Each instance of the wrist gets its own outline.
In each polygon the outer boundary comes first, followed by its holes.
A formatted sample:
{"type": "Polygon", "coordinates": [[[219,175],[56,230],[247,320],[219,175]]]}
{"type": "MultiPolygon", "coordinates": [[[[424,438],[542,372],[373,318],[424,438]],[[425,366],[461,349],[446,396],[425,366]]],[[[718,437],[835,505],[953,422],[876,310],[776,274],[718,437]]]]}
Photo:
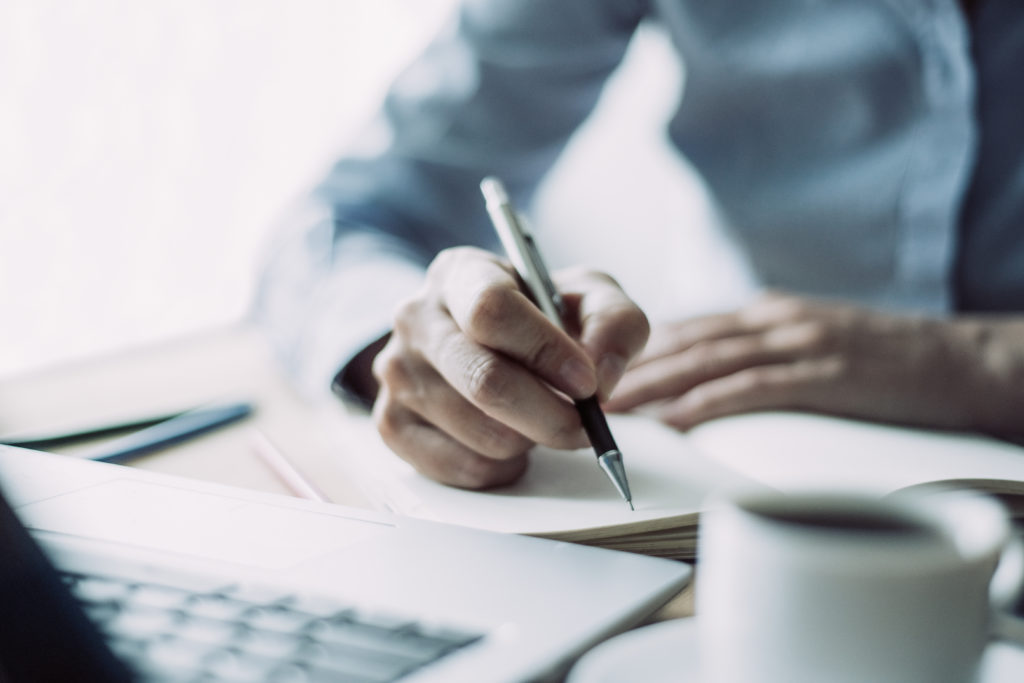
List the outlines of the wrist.
{"type": "Polygon", "coordinates": [[[968,342],[968,377],[962,399],[967,403],[972,429],[996,435],[1024,435],[1024,319],[973,318],[957,322],[958,331],[968,342]]]}
{"type": "Polygon", "coordinates": [[[363,348],[347,363],[339,370],[332,383],[332,391],[347,402],[368,410],[372,408],[379,389],[379,385],[372,372],[372,367],[374,359],[390,338],[390,332],[363,348]]]}

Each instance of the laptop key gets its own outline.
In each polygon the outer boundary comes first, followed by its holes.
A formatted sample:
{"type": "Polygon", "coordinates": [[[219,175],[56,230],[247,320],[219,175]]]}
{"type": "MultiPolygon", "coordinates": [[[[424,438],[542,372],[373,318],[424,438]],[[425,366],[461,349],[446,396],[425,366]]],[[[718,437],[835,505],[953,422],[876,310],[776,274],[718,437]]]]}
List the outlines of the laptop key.
{"type": "Polygon", "coordinates": [[[263,631],[250,628],[245,628],[239,636],[232,644],[232,648],[242,653],[251,654],[260,657],[279,658],[287,658],[297,653],[306,643],[305,638],[299,638],[292,634],[270,631],[263,631]]]}
{"type": "Polygon", "coordinates": [[[453,646],[460,647],[468,645],[481,639],[482,635],[480,634],[435,624],[418,623],[413,631],[421,636],[438,639],[450,642],[453,646]]]}
{"type": "Polygon", "coordinates": [[[389,683],[397,678],[371,676],[367,676],[354,672],[314,666],[310,666],[305,671],[306,680],[310,683],[389,683]]]}
{"type": "Polygon", "coordinates": [[[252,628],[281,632],[297,632],[307,627],[317,617],[307,613],[290,609],[286,605],[255,608],[244,615],[244,622],[252,628]]]}
{"type": "Polygon", "coordinates": [[[318,642],[330,645],[342,645],[354,648],[361,648],[385,654],[407,658],[419,662],[427,662],[432,661],[457,645],[448,641],[424,637],[402,631],[393,631],[367,624],[346,620],[317,621],[307,632],[310,638],[318,642]]]}
{"type": "Polygon", "coordinates": [[[205,672],[212,680],[235,683],[258,683],[267,680],[270,672],[279,666],[280,660],[272,657],[263,657],[250,654],[227,650],[216,653],[208,661],[205,668],[205,672]]]}
{"type": "Polygon", "coordinates": [[[134,667],[138,680],[148,683],[213,683],[210,679],[204,676],[202,670],[193,666],[174,666],[162,665],[158,666],[151,663],[144,663],[134,667]]]}
{"type": "Polygon", "coordinates": [[[306,613],[319,618],[332,618],[351,612],[351,606],[329,599],[325,599],[318,596],[298,595],[284,604],[288,607],[295,610],[306,613]]]}
{"type": "Polygon", "coordinates": [[[175,627],[179,619],[178,613],[172,611],[147,608],[126,607],[115,616],[103,624],[103,628],[110,633],[126,637],[142,639],[153,638],[165,634],[175,627]]]}
{"type": "Polygon", "coordinates": [[[196,593],[160,584],[149,584],[83,575],[66,578],[90,616],[103,626],[117,652],[138,666],[145,680],[192,681],[315,683],[319,681],[370,683],[395,680],[479,638],[476,634],[422,624],[397,615],[356,610],[338,603],[261,588],[231,587],[196,593]]]}
{"type": "Polygon", "coordinates": [[[380,612],[356,611],[353,610],[338,616],[336,620],[346,620],[360,623],[394,632],[412,627],[417,624],[414,620],[398,615],[380,612]]]}
{"type": "Polygon", "coordinates": [[[87,604],[83,605],[83,609],[91,621],[95,624],[102,627],[119,615],[119,609],[117,605],[113,603],[106,602],[102,603],[87,604]]]}
{"type": "Polygon", "coordinates": [[[293,599],[294,595],[279,588],[257,585],[241,584],[230,587],[224,594],[238,600],[250,603],[255,606],[278,606],[287,604],[293,599]]]}
{"type": "Polygon", "coordinates": [[[149,644],[145,653],[148,661],[159,666],[175,669],[186,669],[190,667],[200,668],[218,650],[210,645],[171,636],[159,639],[149,644]]]}
{"type": "Polygon", "coordinates": [[[246,612],[252,609],[254,605],[250,603],[234,599],[221,594],[214,594],[210,595],[198,595],[193,597],[184,608],[188,615],[193,616],[230,621],[238,619],[246,612]]]}
{"type": "Polygon", "coordinates": [[[125,598],[132,590],[131,586],[123,582],[96,577],[82,577],[71,585],[72,593],[78,600],[89,603],[97,603],[113,601],[118,601],[125,598]]]}
{"type": "Polygon", "coordinates": [[[126,596],[126,601],[131,604],[155,608],[174,609],[179,609],[184,607],[192,597],[192,593],[180,589],[150,584],[138,586],[126,596]]]}
{"type": "Polygon", "coordinates": [[[120,657],[132,661],[138,661],[144,658],[147,644],[143,641],[130,638],[110,638],[108,643],[114,653],[120,657]]]}
{"type": "Polygon", "coordinates": [[[184,619],[174,627],[174,635],[182,639],[208,645],[225,647],[236,639],[234,638],[245,628],[234,622],[230,622],[191,616],[184,619]]]}
{"type": "Polygon", "coordinates": [[[402,657],[384,655],[378,652],[366,651],[347,646],[320,643],[309,647],[296,662],[302,664],[307,670],[316,674],[315,680],[345,680],[349,677],[370,681],[392,681],[422,666],[422,662],[402,657]],[[335,678],[326,678],[331,672],[335,678]]]}
{"type": "Polygon", "coordinates": [[[350,674],[340,675],[334,670],[324,670],[293,664],[287,664],[271,672],[266,680],[266,683],[380,683],[379,679],[365,678],[350,674]]]}

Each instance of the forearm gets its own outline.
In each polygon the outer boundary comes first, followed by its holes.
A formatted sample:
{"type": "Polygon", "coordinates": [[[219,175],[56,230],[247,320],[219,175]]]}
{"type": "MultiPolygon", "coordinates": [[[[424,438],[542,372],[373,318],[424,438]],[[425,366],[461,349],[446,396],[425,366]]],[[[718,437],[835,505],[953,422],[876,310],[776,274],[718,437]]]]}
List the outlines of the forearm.
{"type": "Polygon", "coordinates": [[[325,216],[309,222],[307,214],[305,227],[297,216],[295,229],[282,233],[270,249],[254,304],[253,317],[266,333],[289,375],[306,393],[321,394],[330,387],[338,372],[363,349],[385,334],[391,325],[393,312],[399,301],[413,293],[422,281],[423,264],[405,254],[396,251],[389,241],[369,233],[348,232],[335,242],[333,224],[325,216]]]}
{"type": "Polygon", "coordinates": [[[327,212],[313,230],[298,230],[272,254],[258,301],[258,315],[268,326],[290,369],[316,391],[327,387],[341,368],[348,368],[368,398],[374,385],[364,372],[373,352],[359,353],[388,331],[397,303],[417,289],[425,265],[442,249],[456,245],[497,246],[477,186],[484,175],[500,174],[523,205],[572,132],[593,106],[608,74],[616,67],[642,14],[642,7],[610,1],[573,0],[559,3],[467,3],[457,16],[457,30],[444,31],[391,88],[384,106],[313,193],[315,204],[327,212]]]}

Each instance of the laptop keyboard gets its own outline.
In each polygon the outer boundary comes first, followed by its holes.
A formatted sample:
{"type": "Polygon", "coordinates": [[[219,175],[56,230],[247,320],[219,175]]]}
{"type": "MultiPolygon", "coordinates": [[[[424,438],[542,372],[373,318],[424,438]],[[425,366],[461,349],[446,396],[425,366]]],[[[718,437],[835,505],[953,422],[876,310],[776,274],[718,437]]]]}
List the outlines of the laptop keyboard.
{"type": "Polygon", "coordinates": [[[146,681],[206,681],[278,683],[310,683],[329,682],[374,683],[398,680],[480,639],[481,635],[419,623],[391,615],[369,613],[336,603],[268,590],[237,586],[209,592],[197,592],[172,586],[77,573],[62,573],[62,577],[94,623],[104,632],[112,649],[146,681]]]}

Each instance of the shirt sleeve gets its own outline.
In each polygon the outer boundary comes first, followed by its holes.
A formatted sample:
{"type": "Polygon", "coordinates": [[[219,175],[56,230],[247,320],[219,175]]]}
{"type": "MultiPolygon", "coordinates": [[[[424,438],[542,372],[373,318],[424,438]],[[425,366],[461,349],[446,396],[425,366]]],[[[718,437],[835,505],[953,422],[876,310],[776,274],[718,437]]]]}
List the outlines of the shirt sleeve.
{"type": "Polygon", "coordinates": [[[425,267],[438,251],[454,245],[497,246],[479,192],[479,180],[490,174],[501,176],[515,201],[527,207],[539,180],[552,164],[573,131],[591,111],[609,74],[617,67],[646,8],[640,0],[473,0],[461,4],[443,31],[392,86],[377,116],[311,195],[310,202],[273,245],[257,297],[256,311],[290,370],[306,388],[322,391],[358,351],[388,332],[396,304],[418,288],[425,267]]]}

